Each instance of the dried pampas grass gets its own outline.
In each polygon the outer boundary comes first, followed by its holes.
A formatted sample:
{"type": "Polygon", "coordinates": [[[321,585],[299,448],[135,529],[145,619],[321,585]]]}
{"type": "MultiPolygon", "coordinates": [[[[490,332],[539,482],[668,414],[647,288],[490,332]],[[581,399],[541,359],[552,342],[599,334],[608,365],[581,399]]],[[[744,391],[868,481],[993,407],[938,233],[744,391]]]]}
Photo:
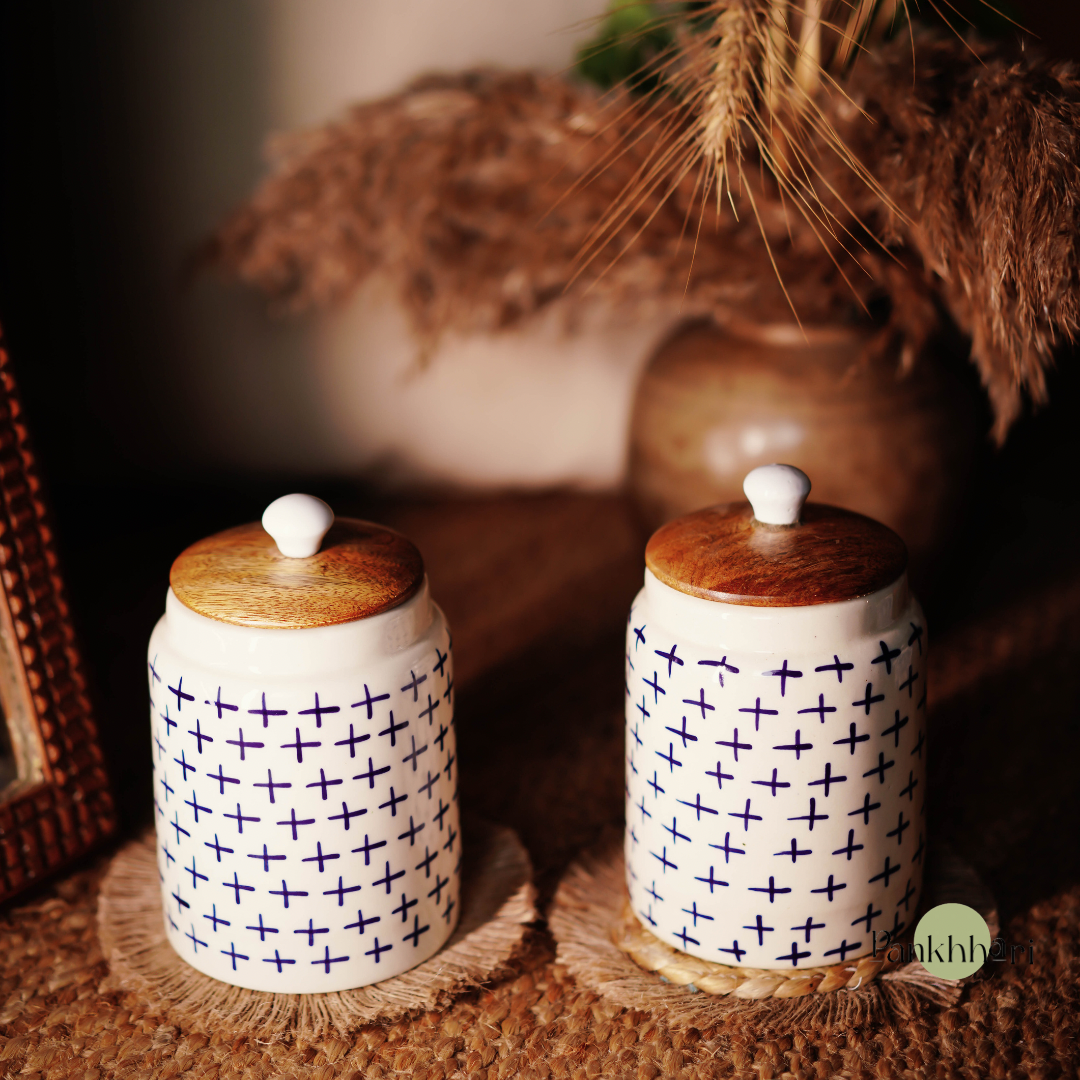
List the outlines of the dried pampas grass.
{"type": "MultiPolygon", "coordinates": [[[[400,95],[356,107],[335,124],[276,142],[273,171],[248,203],[222,225],[201,256],[267,291],[277,307],[289,310],[339,301],[373,271],[390,277],[422,335],[431,340],[446,329],[474,332],[507,327],[560,301],[569,319],[588,295],[619,311],[647,309],[726,318],[736,310],[764,321],[842,322],[856,320],[877,296],[891,300],[892,317],[881,343],[900,339],[906,358],[914,358],[943,307],[971,337],[972,353],[995,408],[999,440],[1022,409],[1023,396],[1045,401],[1045,374],[1057,343],[1075,340],[1079,329],[1080,82],[1072,68],[1024,58],[1014,61],[924,32],[860,54],[839,91],[820,95],[808,126],[782,129],[784,111],[760,115],[760,138],[724,143],[722,114],[705,145],[696,119],[675,101],[611,102],[563,79],[484,72],[422,80],[400,95]],[[703,215],[702,160],[729,204],[703,215]]],[[[770,24],[751,26],[755,109],[770,98],[770,24]]],[[[796,58],[789,48],[778,78],[797,97],[796,58]]],[[[744,93],[738,78],[709,90],[730,99],[744,93]]],[[[720,48],[723,36],[699,41],[700,49],[720,48]]]]}

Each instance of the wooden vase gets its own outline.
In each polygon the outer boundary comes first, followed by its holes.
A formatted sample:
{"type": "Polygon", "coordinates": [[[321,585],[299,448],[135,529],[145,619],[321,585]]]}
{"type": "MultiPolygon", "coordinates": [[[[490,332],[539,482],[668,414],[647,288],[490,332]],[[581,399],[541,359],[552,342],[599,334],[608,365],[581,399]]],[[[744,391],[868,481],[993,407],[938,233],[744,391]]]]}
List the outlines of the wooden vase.
{"type": "Polygon", "coordinates": [[[629,485],[650,527],[704,506],[743,499],[742,479],[753,467],[772,462],[791,463],[813,477],[812,500],[855,510],[889,525],[907,541],[916,578],[926,578],[958,518],[977,440],[974,405],[964,387],[934,364],[924,361],[903,375],[895,357],[875,355],[869,348],[874,329],[841,326],[809,329],[736,323],[727,325],[697,324],[684,327],[658,349],[638,384],[631,422],[629,485]]]}

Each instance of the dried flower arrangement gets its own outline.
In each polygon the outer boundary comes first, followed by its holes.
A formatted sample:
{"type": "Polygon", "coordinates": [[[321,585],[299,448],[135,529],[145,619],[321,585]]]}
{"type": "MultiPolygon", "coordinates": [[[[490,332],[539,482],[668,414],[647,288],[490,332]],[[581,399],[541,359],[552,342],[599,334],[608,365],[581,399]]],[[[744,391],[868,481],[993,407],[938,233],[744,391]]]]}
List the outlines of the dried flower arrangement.
{"type": "Polygon", "coordinates": [[[651,91],[635,97],[627,88],[605,98],[571,78],[480,72],[421,80],[399,95],[355,107],[340,121],[275,142],[273,170],[250,201],[221,226],[202,256],[264,289],[280,308],[294,309],[339,300],[376,269],[391,278],[422,335],[506,327],[562,299],[568,315],[587,293],[619,305],[671,307],[720,319],[751,304],[757,318],[821,323],[856,319],[879,296],[890,300],[891,316],[879,339],[882,349],[900,338],[909,365],[944,310],[971,338],[971,353],[996,409],[995,435],[1002,440],[1027,396],[1040,403],[1055,345],[1080,333],[1080,82],[1072,68],[926,31],[884,36],[894,0],[857,0],[843,24],[825,0],[807,0],[793,12],[785,0],[708,0],[674,13],[634,83],[651,91]]]}

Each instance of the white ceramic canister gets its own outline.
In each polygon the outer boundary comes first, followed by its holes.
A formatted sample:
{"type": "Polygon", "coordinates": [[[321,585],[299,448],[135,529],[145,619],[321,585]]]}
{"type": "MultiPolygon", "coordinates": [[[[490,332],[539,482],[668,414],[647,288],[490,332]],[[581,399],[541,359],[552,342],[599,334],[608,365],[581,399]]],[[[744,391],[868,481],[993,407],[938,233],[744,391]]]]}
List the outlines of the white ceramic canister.
{"type": "Polygon", "coordinates": [[[402,973],[433,955],[449,938],[459,918],[461,857],[450,635],[444,617],[430,597],[420,553],[405,537],[371,523],[339,519],[320,500],[293,494],[271,504],[262,520],[203,540],[182,553],[172,567],[165,614],[154,629],[148,652],[158,858],[166,933],[175,951],[193,967],[224,982],[256,990],[311,993],[360,987],[402,973]]]}
{"type": "Polygon", "coordinates": [[[911,923],[921,893],[926,837],[926,629],[921,608],[908,589],[905,545],[891,530],[861,515],[813,503],[804,506],[810,480],[791,466],[769,465],[750,472],[744,487],[750,502],[698,511],[661,527],[647,545],[645,583],[629,614],[626,667],[626,866],[630,903],[645,927],[668,944],[702,959],[738,966],[771,969],[823,966],[871,954],[911,923]]]}

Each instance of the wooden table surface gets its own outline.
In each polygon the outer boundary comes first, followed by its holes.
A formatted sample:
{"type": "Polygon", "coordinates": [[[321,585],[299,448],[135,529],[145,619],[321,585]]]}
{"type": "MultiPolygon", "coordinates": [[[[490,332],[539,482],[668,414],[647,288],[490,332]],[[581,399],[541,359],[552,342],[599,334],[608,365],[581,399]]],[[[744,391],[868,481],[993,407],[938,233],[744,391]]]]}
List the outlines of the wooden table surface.
{"type": "MultiPolygon", "coordinates": [[[[367,511],[410,535],[424,552],[433,592],[455,630],[462,807],[516,828],[533,856],[542,900],[549,897],[572,854],[622,817],[623,659],[626,610],[642,579],[644,532],[621,496],[560,495],[366,505],[367,511]]],[[[1070,562],[1043,553],[1024,586],[953,606],[931,603],[931,815],[936,830],[977,866],[996,894],[1003,917],[1045,926],[1045,911],[1075,910],[1077,926],[1059,941],[1053,964],[1080,967],[1080,789],[1075,772],[1080,753],[1080,579],[1070,562]]],[[[143,664],[146,637],[163,604],[168,547],[178,550],[189,538],[169,530],[144,535],[141,564],[98,550],[75,562],[77,610],[103,707],[102,723],[127,831],[133,832],[150,817],[143,664]]],[[[52,911],[73,922],[61,967],[102,972],[92,926],[74,926],[92,906],[99,860],[0,911],[0,941],[23,941],[9,958],[1,956],[0,1069],[43,1078],[125,1076],[132,1068],[102,1057],[94,1068],[86,1065],[77,1022],[58,1008],[64,982],[56,973],[24,976],[28,932],[52,911]],[[55,1013],[56,1068],[34,1062],[55,1013]]],[[[589,1029],[582,1046],[620,1020],[604,1019],[552,962],[552,945],[541,929],[525,959],[528,987],[520,979],[455,1006],[462,1018],[524,993],[536,1017],[542,995],[560,994],[566,1011],[550,1010],[549,1050],[536,1051],[530,1063],[571,1053],[556,1037],[570,1022],[589,1029]]],[[[1062,1035],[1058,1070],[1080,1063],[1073,1049],[1079,1015],[1074,994],[1057,989],[1049,1007],[1045,993],[1032,1005],[1043,1039],[1062,1035]]],[[[648,1061],[611,1034],[602,1061],[623,1062],[616,1071],[651,1078],[648,1061]]],[[[422,1024],[387,1029],[404,1046],[428,1038],[422,1024]]],[[[316,1072],[284,1061],[259,1074],[316,1072]]],[[[171,1076],[160,1057],[139,1075],[171,1076]]],[[[700,1076],[706,1057],[679,1050],[700,1076]]],[[[194,519],[184,526],[191,535],[219,523],[194,519]]],[[[708,1054],[735,1053],[719,1035],[708,1054]]],[[[691,1045],[672,1033],[667,1046],[691,1045]]],[[[1002,559],[1015,562],[1015,552],[1006,545],[1002,559]]]]}

